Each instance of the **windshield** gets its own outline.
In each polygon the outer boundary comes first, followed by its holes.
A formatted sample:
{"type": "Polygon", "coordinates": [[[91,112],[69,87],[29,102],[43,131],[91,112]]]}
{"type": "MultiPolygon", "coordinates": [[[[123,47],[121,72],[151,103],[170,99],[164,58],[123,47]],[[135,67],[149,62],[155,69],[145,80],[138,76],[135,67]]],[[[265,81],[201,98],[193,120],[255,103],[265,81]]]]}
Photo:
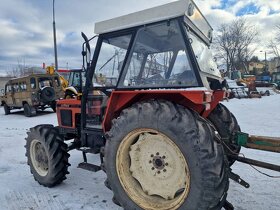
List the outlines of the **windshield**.
{"type": "Polygon", "coordinates": [[[45,87],[53,87],[53,85],[52,78],[42,77],[44,78],[39,78],[38,81],[40,90],[41,89],[45,87]]]}
{"type": "Polygon", "coordinates": [[[176,87],[188,87],[199,86],[191,64],[183,37],[180,30],[177,20],[172,20],[153,25],[147,26],[138,31],[135,41],[124,69],[123,75],[120,82],[121,87],[176,87]]]}

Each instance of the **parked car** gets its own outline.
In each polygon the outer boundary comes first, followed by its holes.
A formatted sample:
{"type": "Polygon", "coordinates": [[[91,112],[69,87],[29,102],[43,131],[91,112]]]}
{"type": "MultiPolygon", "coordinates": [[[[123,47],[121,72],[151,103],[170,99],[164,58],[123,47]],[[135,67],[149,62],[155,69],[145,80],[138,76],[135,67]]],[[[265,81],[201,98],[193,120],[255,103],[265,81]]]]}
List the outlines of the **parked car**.
{"type": "Polygon", "coordinates": [[[271,77],[267,75],[265,76],[256,76],[256,82],[255,80],[256,87],[269,87],[271,84],[271,77]]]}
{"type": "Polygon", "coordinates": [[[4,92],[0,99],[1,103],[0,105],[4,107],[5,115],[10,114],[10,111],[14,109],[19,109],[23,108],[25,116],[30,117],[36,114],[37,110],[43,110],[46,108],[51,107],[55,112],[56,108],[56,99],[63,98],[64,94],[58,74],[31,74],[31,75],[19,78],[9,80],[6,84],[4,92]]]}

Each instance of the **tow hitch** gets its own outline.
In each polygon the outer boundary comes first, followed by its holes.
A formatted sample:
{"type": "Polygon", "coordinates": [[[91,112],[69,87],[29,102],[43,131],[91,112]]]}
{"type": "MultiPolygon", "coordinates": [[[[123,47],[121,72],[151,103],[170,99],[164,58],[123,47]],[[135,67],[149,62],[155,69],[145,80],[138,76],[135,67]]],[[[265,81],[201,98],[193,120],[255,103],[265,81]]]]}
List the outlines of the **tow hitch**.
{"type": "MultiPolygon", "coordinates": [[[[241,132],[237,132],[235,135],[235,143],[240,146],[247,148],[255,149],[265,151],[280,153],[280,138],[272,137],[258,136],[250,135],[246,133],[241,132]]],[[[229,157],[236,160],[237,161],[256,166],[276,171],[280,172],[280,165],[277,165],[264,162],[251,159],[243,157],[233,154],[228,154],[229,157]]]]}

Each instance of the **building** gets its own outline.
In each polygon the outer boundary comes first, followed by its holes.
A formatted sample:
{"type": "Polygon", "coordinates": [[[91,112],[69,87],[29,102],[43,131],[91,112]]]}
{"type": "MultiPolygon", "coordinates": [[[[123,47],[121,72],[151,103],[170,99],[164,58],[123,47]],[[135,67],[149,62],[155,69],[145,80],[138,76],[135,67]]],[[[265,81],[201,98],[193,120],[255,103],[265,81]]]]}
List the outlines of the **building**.
{"type": "Polygon", "coordinates": [[[276,72],[280,72],[280,58],[278,57],[276,57],[274,58],[268,62],[268,69],[270,73],[276,72]]]}
{"type": "Polygon", "coordinates": [[[250,62],[249,65],[249,74],[259,75],[259,74],[263,73],[265,65],[263,62],[250,62]]]}

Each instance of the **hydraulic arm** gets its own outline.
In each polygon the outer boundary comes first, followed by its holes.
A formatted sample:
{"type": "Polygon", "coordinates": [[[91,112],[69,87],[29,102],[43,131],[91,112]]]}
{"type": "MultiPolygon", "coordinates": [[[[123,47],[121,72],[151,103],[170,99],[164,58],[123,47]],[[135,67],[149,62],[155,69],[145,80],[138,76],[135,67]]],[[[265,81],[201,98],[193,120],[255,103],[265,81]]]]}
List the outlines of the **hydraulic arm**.
{"type": "MultiPolygon", "coordinates": [[[[255,149],[260,150],[273,152],[280,153],[280,138],[272,137],[258,136],[250,135],[246,133],[241,132],[237,132],[235,136],[235,143],[240,146],[247,148],[255,149]]],[[[278,165],[263,162],[243,157],[236,155],[230,154],[229,156],[237,161],[252,165],[280,172],[280,166],[278,165]]]]}

